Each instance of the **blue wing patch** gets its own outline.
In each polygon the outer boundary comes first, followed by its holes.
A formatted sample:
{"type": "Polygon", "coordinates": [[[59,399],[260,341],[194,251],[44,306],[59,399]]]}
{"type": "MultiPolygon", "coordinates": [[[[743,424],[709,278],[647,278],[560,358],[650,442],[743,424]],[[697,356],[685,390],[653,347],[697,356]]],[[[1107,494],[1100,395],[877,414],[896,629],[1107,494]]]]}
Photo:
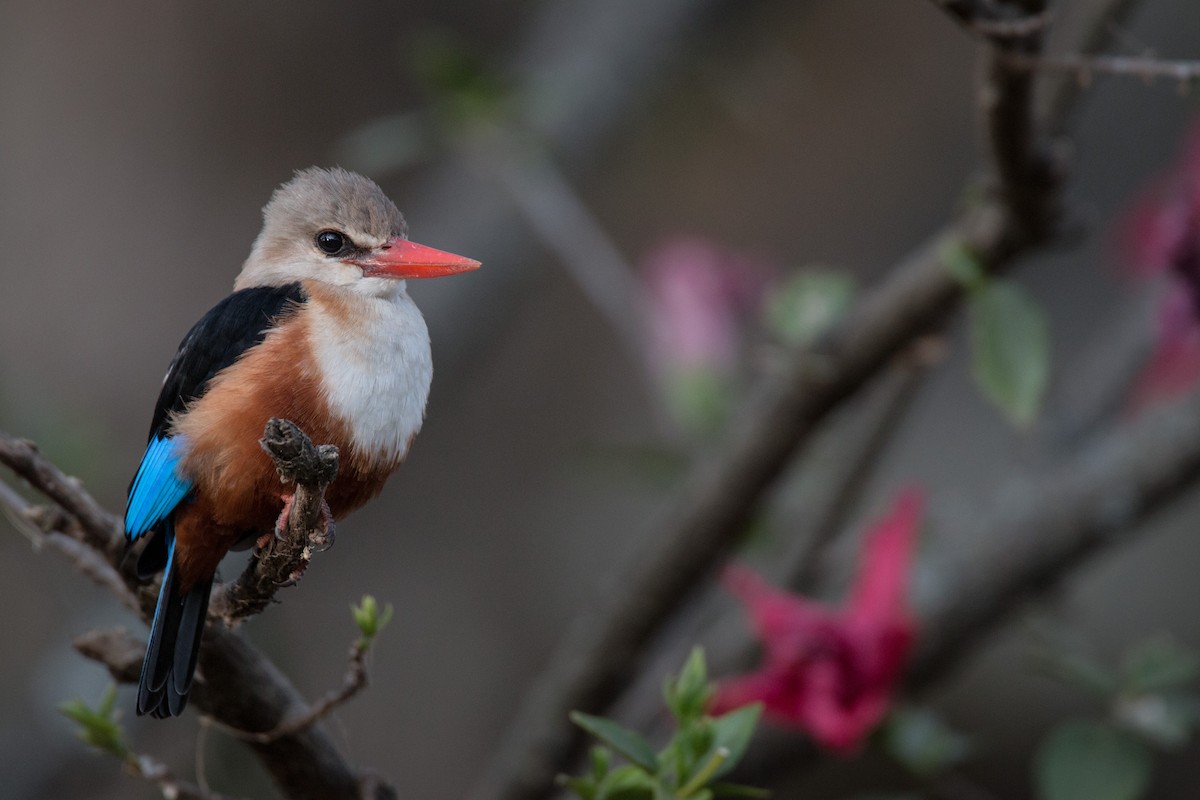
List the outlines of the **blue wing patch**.
{"type": "Polygon", "coordinates": [[[134,541],[161,521],[186,497],[193,483],[179,474],[178,467],[184,456],[186,439],[182,437],[165,437],[155,436],[151,439],[130,489],[125,518],[125,530],[128,540],[134,541]]]}

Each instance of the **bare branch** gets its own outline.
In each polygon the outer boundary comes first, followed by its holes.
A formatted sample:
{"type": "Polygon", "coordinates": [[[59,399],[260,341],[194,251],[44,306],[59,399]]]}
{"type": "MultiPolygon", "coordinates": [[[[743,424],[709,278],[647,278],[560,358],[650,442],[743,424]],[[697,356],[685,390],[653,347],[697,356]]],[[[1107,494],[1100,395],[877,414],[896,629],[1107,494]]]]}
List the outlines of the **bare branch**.
{"type": "Polygon", "coordinates": [[[295,485],[287,516],[286,529],[264,539],[240,576],[214,593],[210,613],[232,627],[241,619],[261,612],[272,602],[278,589],[294,584],[302,576],[315,552],[327,549],[333,542],[333,524],[324,503],[324,492],[336,475],[338,467],[338,450],[330,445],[314,446],[306,434],[290,421],[272,418],[267,424],[261,444],[275,462],[282,482],[295,485]]]}
{"type": "Polygon", "coordinates": [[[16,438],[0,432],[0,461],[81,523],[83,539],[107,556],[110,562],[116,563],[125,546],[120,522],[97,503],[75,478],[66,475],[40,453],[31,441],[16,438]]]}
{"type": "Polygon", "coordinates": [[[1004,54],[1003,59],[1008,67],[1029,72],[1063,72],[1073,74],[1081,86],[1087,86],[1094,76],[1100,75],[1138,78],[1149,83],[1157,79],[1177,81],[1183,89],[1187,89],[1192,81],[1200,80],[1200,61],[1188,60],[1167,60],[1146,56],[1093,56],[1078,54],[1044,55],[1035,57],[1017,53],[1004,54]]]}
{"type": "Polygon", "coordinates": [[[130,772],[156,785],[164,798],[175,800],[232,800],[231,796],[223,795],[179,779],[161,762],[147,755],[130,753],[124,762],[130,772]]]}
{"type": "Polygon", "coordinates": [[[124,628],[112,628],[90,631],[75,638],[71,644],[82,656],[104,665],[116,682],[126,684],[134,684],[139,680],[142,662],[146,646],[146,639],[136,637],[124,628]]]}
{"type": "Polygon", "coordinates": [[[330,714],[338,707],[347,702],[367,687],[369,682],[366,659],[370,644],[368,640],[360,639],[351,646],[349,653],[349,666],[343,680],[342,686],[329,692],[304,713],[285,721],[270,731],[253,733],[221,726],[222,730],[238,738],[265,744],[302,732],[330,714]]]}

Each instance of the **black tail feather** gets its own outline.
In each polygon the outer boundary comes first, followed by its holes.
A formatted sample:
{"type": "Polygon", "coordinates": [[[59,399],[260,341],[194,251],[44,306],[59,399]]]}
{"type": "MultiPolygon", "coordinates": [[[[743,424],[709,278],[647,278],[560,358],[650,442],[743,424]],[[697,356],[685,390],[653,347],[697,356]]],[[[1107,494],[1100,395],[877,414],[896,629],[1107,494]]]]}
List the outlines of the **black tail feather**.
{"type": "Polygon", "coordinates": [[[149,714],[157,718],[177,716],[183,711],[192,682],[205,622],[212,585],[211,580],[195,585],[180,597],[178,572],[173,560],[174,546],[174,530],[168,522],[160,534],[166,542],[166,568],[142,668],[137,704],[137,715],[149,714]]]}

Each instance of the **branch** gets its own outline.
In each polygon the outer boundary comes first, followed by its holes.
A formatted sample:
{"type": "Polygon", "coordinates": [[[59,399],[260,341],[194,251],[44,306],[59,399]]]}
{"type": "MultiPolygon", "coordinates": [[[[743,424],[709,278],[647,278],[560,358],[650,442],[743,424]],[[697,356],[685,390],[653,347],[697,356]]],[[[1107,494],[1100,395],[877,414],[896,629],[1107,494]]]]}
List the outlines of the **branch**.
{"type": "MultiPolygon", "coordinates": [[[[229,728],[255,732],[272,731],[286,720],[304,717],[310,708],[286,677],[261,653],[211,616],[201,649],[199,672],[191,694],[194,706],[229,728]]],[[[303,730],[285,734],[274,741],[250,745],[285,796],[302,800],[386,800],[397,797],[394,789],[376,775],[358,771],[344,759],[320,724],[314,724],[303,730]]],[[[112,547],[113,533],[120,541],[119,523],[87,494],[76,479],[66,477],[28,442],[0,434],[0,461],[55,501],[69,517],[67,527],[114,569],[120,565],[124,547],[112,547]]],[[[110,639],[104,644],[104,633],[83,638],[79,649],[90,657],[98,658],[115,674],[140,668],[140,653],[144,651],[144,642],[130,643],[131,636],[108,633],[110,639]]],[[[131,574],[120,572],[125,589],[121,590],[109,578],[101,583],[121,596],[140,589],[131,574]]],[[[288,520],[304,527],[314,522],[299,511],[288,520]]],[[[0,493],[0,502],[20,496],[10,490],[0,493]]],[[[152,607],[142,606],[143,619],[148,619],[152,607]]],[[[300,500],[299,508],[311,508],[307,501],[300,500]]],[[[46,541],[53,544],[59,538],[47,536],[46,541]]],[[[85,559],[89,565],[98,559],[85,559]]]]}
{"type": "MultiPolygon", "coordinates": [[[[921,638],[904,686],[907,693],[926,691],[963,661],[977,642],[990,635],[1030,600],[1052,590],[1093,555],[1127,542],[1149,531],[1144,523],[1200,481],[1200,391],[1182,403],[1147,414],[1128,427],[1111,431],[1057,468],[1042,475],[1011,481],[997,491],[989,503],[978,504],[992,513],[976,515],[952,535],[957,549],[939,548],[925,564],[915,600],[921,638]]],[[[743,765],[747,770],[793,774],[816,761],[817,751],[792,734],[773,736],[758,744],[743,765]]]]}
{"type": "Polygon", "coordinates": [[[220,618],[230,627],[246,617],[260,613],[272,602],[277,589],[295,584],[303,574],[315,552],[322,551],[332,545],[334,537],[332,521],[324,504],[324,492],[336,476],[338,465],[338,449],[330,445],[314,446],[306,434],[290,421],[272,418],[267,424],[260,444],[274,461],[282,483],[295,484],[292,500],[285,508],[287,527],[261,542],[243,572],[236,580],[221,587],[212,598],[210,615],[220,618]]]}
{"type": "Polygon", "coordinates": [[[1176,80],[1186,90],[1190,83],[1200,78],[1200,61],[1188,60],[1167,60],[1146,56],[1092,56],[1081,54],[1045,55],[1036,57],[1013,53],[1005,55],[1004,60],[1009,67],[1027,72],[1063,72],[1073,74],[1082,86],[1087,86],[1095,75],[1101,75],[1139,78],[1149,83],[1157,79],[1176,80]]]}
{"type": "Polygon", "coordinates": [[[243,739],[260,743],[271,743],[281,738],[303,732],[330,714],[339,706],[347,702],[368,686],[369,679],[366,663],[366,656],[369,650],[369,640],[360,639],[351,646],[349,654],[349,666],[343,680],[342,686],[329,692],[302,714],[287,720],[269,731],[256,733],[227,729],[229,733],[243,739]]]}
{"type": "MultiPolygon", "coordinates": [[[[773,378],[735,420],[723,451],[696,467],[645,540],[650,545],[621,572],[622,584],[603,594],[608,600],[577,619],[523,704],[491,763],[471,792],[474,800],[523,800],[543,797],[582,743],[582,736],[565,724],[570,710],[600,711],[614,700],[648,643],[682,603],[691,588],[708,575],[738,541],[759,503],[790,461],[799,454],[826,417],[918,337],[938,327],[961,300],[962,291],[943,264],[941,253],[948,240],[969,248],[990,271],[999,271],[1053,234],[1057,220],[1057,178],[1034,131],[1031,76],[1013,72],[993,58],[988,121],[997,186],[993,195],[966,212],[905,262],[893,269],[884,283],[862,301],[837,333],[818,352],[802,352],[788,369],[773,378]]],[[[1035,53],[1041,41],[1034,32],[1008,46],[1035,53]]],[[[1028,13],[1040,13],[1041,4],[1029,3],[1028,13]]]]}
{"type": "Polygon", "coordinates": [[[112,564],[123,554],[125,546],[121,523],[98,504],[82,486],[78,479],[67,476],[40,453],[32,441],[11,437],[0,431],[0,461],[79,522],[82,527],[78,537],[104,554],[112,564]]]}
{"type": "Polygon", "coordinates": [[[126,767],[135,775],[157,786],[163,797],[173,800],[232,800],[229,797],[181,780],[173,774],[165,764],[145,754],[130,753],[124,760],[126,767]]]}

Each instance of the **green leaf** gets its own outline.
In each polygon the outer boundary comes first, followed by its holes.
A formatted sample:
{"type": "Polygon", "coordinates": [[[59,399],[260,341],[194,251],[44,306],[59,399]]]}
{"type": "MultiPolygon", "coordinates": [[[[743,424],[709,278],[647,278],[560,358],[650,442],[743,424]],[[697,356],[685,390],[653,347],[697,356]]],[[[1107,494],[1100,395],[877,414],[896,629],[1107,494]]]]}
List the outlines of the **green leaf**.
{"type": "Polygon", "coordinates": [[[1135,693],[1148,693],[1180,688],[1195,681],[1200,675],[1200,654],[1181,647],[1169,638],[1155,637],[1141,642],[1127,653],[1122,666],[1123,685],[1127,691],[1135,693]]]}
{"type": "Polygon", "coordinates": [[[59,711],[81,727],[76,735],[89,745],[124,759],[129,753],[114,707],[116,695],[116,685],[111,685],[106,691],[96,709],[93,709],[79,698],[59,705],[59,711]]]}
{"type": "Polygon", "coordinates": [[[1078,720],[1059,724],[1041,744],[1035,758],[1034,775],[1040,800],[1136,800],[1144,795],[1151,775],[1152,759],[1147,747],[1134,736],[1104,724],[1078,720]]]}
{"type": "Polygon", "coordinates": [[[590,751],[592,775],[596,781],[601,781],[608,772],[610,768],[611,757],[608,749],[601,746],[596,746],[590,751]]]}
{"type": "Polygon", "coordinates": [[[1180,748],[1188,743],[1194,722],[1193,717],[1194,708],[1192,699],[1180,694],[1147,694],[1121,697],[1115,704],[1113,710],[1114,719],[1124,728],[1165,749],[1171,750],[1180,748]]]}
{"type": "Polygon", "coordinates": [[[940,252],[941,261],[952,278],[969,291],[977,291],[984,288],[988,280],[986,270],[979,256],[962,242],[957,240],[951,240],[942,245],[940,252]]]}
{"type": "Polygon", "coordinates": [[[766,328],[786,343],[797,346],[810,346],[835,326],[845,315],[853,301],[855,287],[852,277],[842,272],[806,270],[792,276],[768,296],[764,308],[764,319],[766,328]]]}
{"type": "Polygon", "coordinates": [[[733,389],[728,375],[713,368],[699,365],[672,369],[667,375],[664,387],[669,412],[678,424],[689,432],[702,436],[712,435],[719,431],[728,417],[733,397],[733,389]]]}
{"type": "Polygon", "coordinates": [[[364,595],[359,606],[351,606],[353,617],[363,637],[360,647],[364,647],[369,644],[388,623],[393,615],[393,608],[390,603],[381,611],[375,598],[370,595],[364,595]]]}
{"type": "Polygon", "coordinates": [[[577,725],[598,738],[634,763],[655,774],[658,770],[659,766],[657,757],[644,738],[638,733],[605,718],[590,715],[575,711],[570,713],[570,719],[577,725]]]}
{"type": "Polygon", "coordinates": [[[721,777],[733,769],[743,756],[752,737],[763,709],[762,703],[755,703],[737,709],[712,720],[714,735],[714,749],[723,748],[729,752],[726,759],[713,774],[713,778],[721,777]]]}
{"type": "Polygon", "coordinates": [[[716,797],[734,797],[767,798],[771,797],[771,791],[757,787],[733,783],[725,783],[723,782],[714,784],[709,787],[716,797]]]}
{"type": "Polygon", "coordinates": [[[899,709],[891,714],[884,729],[883,743],[889,755],[916,775],[923,778],[932,778],[964,760],[969,751],[968,739],[946,726],[937,715],[926,709],[899,709]]]}
{"type": "Polygon", "coordinates": [[[656,781],[642,769],[633,765],[626,765],[610,772],[597,788],[596,800],[654,800],[658,787],[656,781]]]}
{"type": "Polygon", "coordinates": [[[712,693],[708,680],[705,660],[702,648],[696,647],[691,652],[678,678],[668,677],[664,683],[664,698],[669,709],[680,723],[696,719],[703,715],[712,693]]]}
{"type": "Polygon", "coordinates": [[[1018,285],[998,280],[989,282],[972,292],[970,307],[973,371],[974,379],[981,390],[1017,427],[1028,427],[1035,419],[1048,384],[1050,369],[1050,358],[1047,320],[1041,309],[1018,285]]]}
{"type": "Polygon", "coordinates": [[[584,778],[572,777],[564,774],[560,774],[557,779],[558,784],[566,788],[578,796],[582,800],[595,800],[597,789],[597,782],[589,778],[584,778]]]}
{"type": "Polygon", "coordinates": [[[1040,655],[1044,669],[1052,676],[1067,684],[1103,697],[1108,697],[1117,691],[1119,682],[1113,671],[1089,657],[1076,652],[1048,650],[1040,655]]]}

